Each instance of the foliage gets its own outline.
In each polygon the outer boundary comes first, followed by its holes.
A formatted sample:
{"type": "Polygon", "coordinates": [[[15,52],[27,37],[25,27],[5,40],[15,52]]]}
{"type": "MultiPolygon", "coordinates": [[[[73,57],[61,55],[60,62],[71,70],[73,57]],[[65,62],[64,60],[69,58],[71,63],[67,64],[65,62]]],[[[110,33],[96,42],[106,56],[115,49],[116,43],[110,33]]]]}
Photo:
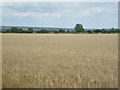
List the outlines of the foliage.
{"type": "Polygon", "coordinates": [[[49,33],[49,31],[44,29],[41,30],[36,32],[39,33],[49,33]]]}
{"type": "MultiPolygon", "coordinates": [[[[53,33],[81,33],[79,32],[83,33],[81,32],[88,33],[90,34],[91,33],[109,33],[107,34],[112,33],[120,33],[120,29],[118,29],[112,28],[108,30],[109,29],[97,29],[92,31],[92,30],[85,31],[82,25],[80,24],[76,24],[75,29],[75,31],[68,31],[70,30],[65,31],[64,29],[59,29],[58,31],[56,30],[51,32],[53,33]]],[[[21,28],[12,27],[11,29],[0,31],[3,33],[34,33],[34,32],[33,28],[28,28],[28,30],[24,30],[21,28]]],[[[36,33],[50,33],[50,31],[46,30],[47,29],[43,29],[39,31],[36,31],[36,33]]]]}
{"type": "Polygon", "coordinates": [[[99,29],[94,30],[95,33],[100,33],[102,31],[99,29]]]}
{"type": "Polygon", "coordinates": [[[33,33],[33,29],[31,28],[27,28],[29,29],[25,32],[29,33],[33,33]]]}
{"type": "Polygon", "coordinates": [[[70,33],[70,31],[68,29],[66,33],[70,33]]]}
{"type": "Polygon", "coordinates": [[[58,33],[58,31],[54,31],[54,33],[58,33]]]}
{"type": "Polygon", "coordinates": [[[89,34],[93,32],[89,30],[87,31],[89,34]]]}
{"type": "Polygon", "coordinates": [[[65,33],[65,30],[61,29],[57,32],[61,33],[65,33]]]}
{"type": "Polygon", "coordinates": [[[75,30],[78,34],[80,32],[84,32],[84,29],[82,24],[77,24],[76,23],[75,30]]]}

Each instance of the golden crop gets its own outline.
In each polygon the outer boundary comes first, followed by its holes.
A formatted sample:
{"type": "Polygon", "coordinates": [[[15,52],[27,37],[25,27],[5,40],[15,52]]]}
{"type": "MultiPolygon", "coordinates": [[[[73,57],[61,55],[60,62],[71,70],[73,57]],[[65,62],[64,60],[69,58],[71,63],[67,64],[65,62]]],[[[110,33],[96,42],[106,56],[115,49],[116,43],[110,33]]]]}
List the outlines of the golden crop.
{"type": "Polygon", "coordinates": [[[3,44],[2,50],[3,48],[2,52],[3,78],[3,87],[6,88],[117,88],[118,86],[118,35],[116,34],[62,34],[3,34],[2,38],[2,46],[3,44]]]}

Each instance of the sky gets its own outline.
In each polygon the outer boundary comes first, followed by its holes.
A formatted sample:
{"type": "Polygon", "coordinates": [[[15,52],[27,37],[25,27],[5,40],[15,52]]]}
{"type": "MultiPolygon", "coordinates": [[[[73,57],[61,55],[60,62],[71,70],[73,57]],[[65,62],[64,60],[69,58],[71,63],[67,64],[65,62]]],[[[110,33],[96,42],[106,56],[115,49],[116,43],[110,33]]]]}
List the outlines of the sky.
{"type": "Polygon", "coordinates": [[[110,28],[114,27],[117,28],[118,26],[118,3],[116,2],[4,2],[2,5],[2,25],[5,26],[24,26],[43,27],[62,27],[71,28],[75,27],[76,24],[81,24],[85,27],[83,28],[92,28],[90,29],[97,28],[110,28]]]}

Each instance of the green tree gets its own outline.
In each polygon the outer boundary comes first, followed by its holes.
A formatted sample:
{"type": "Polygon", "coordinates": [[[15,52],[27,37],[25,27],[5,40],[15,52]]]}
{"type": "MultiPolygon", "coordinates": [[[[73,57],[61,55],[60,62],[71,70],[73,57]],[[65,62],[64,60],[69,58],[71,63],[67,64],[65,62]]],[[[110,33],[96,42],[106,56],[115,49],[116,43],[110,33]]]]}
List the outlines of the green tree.
{"type": "Polygon", "coordinates": [[[100,33],[102,31],[99,29],[94,30],[95,33],[100,33]]]}
{"type": "MultiPolygon", "coordinates": [[[[9,33],[23,33],[24,31],[20,28],[13,27],[9,30],[9,33]]],[[[8,34],[8,31],[6,31],[7,32],[8,34]]]]}
{"type": "Polygon", "coordinates": [[[54,31],[54,33],[58,33],[58,31],[54,31]]]}
{"type": "Polygon", "coordinates": [[[10,30],[7,30],[4,32],[9,33],[10,33],[10,30]]]}
{"type": "Polygon", "coordinates": [[[20,28],[21,29],[17,29],[17,33],[23,33],[24,31],[20,28]]]}
{"type": "Polygon", "coordinates": [[[6,30],[2,30],[2,33],[6,33],[6,30]]]}
{"type": "Polygon", "coordinates": [[[111,31],[109,30],[107,30],[107,33],[111,33],[111,31]]]}
{"type": "Polygon", "coordinates": [[[75,29],[75,30],[77,33],[84,32],[84,29],[82,24],[76,24],[75,29]]]}
{"type": "Polygon", "coordinates": [[[115,33],[116,33],[120,32],[119,29],[112,28],[111,27],[110,32],[115,33]]]}
{"type": "Polygon", "coordinates": [[[93,32],[90,30],[87,31],[89,34],[93,32]]]}
{"type": "Polygon", "coordinates": [[[101,33],[107,33],[107,30],[105,29],[101,29],[101,33]]]}
{"type": "Polygon", "coordinates": [[[49,31],[44,29],[43,29],[39,32],[42,33],[49,33],[49,31]]]}
{"type": "Polygon", "coordinates": [[[36,33],[40,33],[40,31],[36,31],[36,33]]]}
{"type": "Polygon", "coordinates": [[[59,29],[59,33],[65,33],[65,30],[61,29],[59,29]]]}
{"type": "Polygon", "coordinates": [[[27,34],[28,33],[33,33],[33,29],[32,28],[28,28],[27,34]]]}
{"type": "Polygon", "coordinates": [[[68,29],[66,33],[70,33],[70,31],[68,29]]]}
{"type": "Polygon", "coordinates": [[[19,28],[13,27],[12,27],[10,31],[12,33],[17,33],[18,29],[19,28]]]}

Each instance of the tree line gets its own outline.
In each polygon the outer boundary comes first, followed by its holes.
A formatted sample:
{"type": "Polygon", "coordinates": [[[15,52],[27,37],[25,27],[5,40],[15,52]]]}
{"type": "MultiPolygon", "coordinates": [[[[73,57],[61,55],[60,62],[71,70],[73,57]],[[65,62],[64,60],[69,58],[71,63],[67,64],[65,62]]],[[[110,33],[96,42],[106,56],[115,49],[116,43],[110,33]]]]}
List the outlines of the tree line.
{"type": "Polygon", "coordinates": [[[35,31],[37,30],[33,30],[33,28],[28,28],[28,30],[24,30],[21,28],[12,27],[11,29],[7,30],[3,30],[2,33],[90,33],[88,34],[95,33],[120,33],[120,29],[118,29],[112,28],[108,30],[104,29],[99,29],[91,30],[87,30],[87,31],[84,29],[82,24],[76,24],[75,28],[74,29],[76,30],[73,31],[61,29],[53,31],[46,30],[46,29],[39,30],[35,31]]]}
{"type": "Polygon", "coordinates": [[[85,31],[82,24],[76,24],[75,29],[75,33],[82,33],[80,32],[86,33],[90,33],[88,34],[93,33],[120,33],[120,29],[118,29],[112,28],[108,30],[104,29],[89,30],[85,31]]]}

